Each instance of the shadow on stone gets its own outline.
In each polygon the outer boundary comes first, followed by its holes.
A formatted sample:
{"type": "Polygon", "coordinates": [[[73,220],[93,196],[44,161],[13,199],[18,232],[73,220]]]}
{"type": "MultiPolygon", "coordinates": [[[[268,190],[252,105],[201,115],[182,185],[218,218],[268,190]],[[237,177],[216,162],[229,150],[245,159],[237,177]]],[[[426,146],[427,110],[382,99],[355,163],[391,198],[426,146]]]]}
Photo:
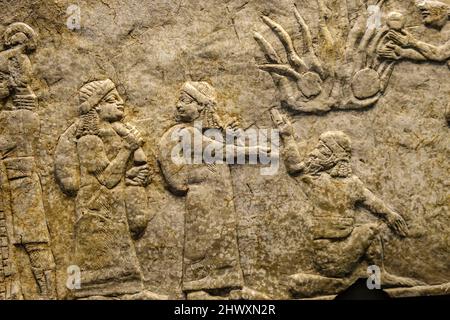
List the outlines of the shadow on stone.
{"type": "Polygon", "coordinates": [[[376,290],[378,289],[371,290],[367,288],[366,279],[360,278],[352,285],[347,289],[336,296],[334,300],[389,300],[391,299],[387,293],[382,290],[376,290]]]}

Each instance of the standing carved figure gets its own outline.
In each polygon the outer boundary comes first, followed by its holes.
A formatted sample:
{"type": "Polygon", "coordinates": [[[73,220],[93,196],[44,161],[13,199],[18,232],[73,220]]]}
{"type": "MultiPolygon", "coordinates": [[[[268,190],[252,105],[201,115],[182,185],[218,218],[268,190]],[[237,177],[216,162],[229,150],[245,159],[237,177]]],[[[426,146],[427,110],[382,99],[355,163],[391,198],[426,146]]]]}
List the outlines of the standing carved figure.
{"type": "MultiPolygon", "coordinates": [[[[138,238],[145,229],[150,218],[147,209],[147,199],[145,187],[150,181],[150,170],[144,153],[141,148],[144,142],[136,128],[121,121],[124,115],[123,101],[112,81],[108,79],[89,82],[79,90],[80,107],[79,105],[80,118],[60,137],[56,151],[55,166],[55,175],[60,186],[65,193],[76,197],[76,214],[74,231],[75,245],[75,252],[73,264],[79,266],[81,273],[81,288],[73,290],[73,294],[76,298],[117,297],[123,298],[127,295],[142,295],[143,284],[141,271],[132,238],[138,238]]],[[[154,297],[149,293],[148,298],[154,297]]]]}
{"type": "Polygon", "coordinates": [[[372,265],[377,265],[382,270],[381,279],[383,287],[396,286],[413,286],[421,284],[421,282],[393,275],[387,272],[384,267],[383,255],[383,245],[380,235],[384,225],[376,221],[359,225],[355,221],[359,208],[363,208],[381,219],[400,237],[406,237],[408,229],[404,219],[370,191],[358,177],[354,175],[351,166],[351,142],[348,136],[340,131],[330,131],[322,134],[316,147],[306,158],[302,159],[295,140],[293,129],[289,121],[274,110],[273,118],[279,128],[284,144],[283,155],[287,169],[290,175],[298,177],[305,191],[313,206],[313,211],[311,215],[311,229],[312,247],[314,251],[313,262],[315,269],[320,276],[301,274],[291,276],[293,292],[303,295],[330,294],[335,292],[338,288],[343,289],[359,277],[366,274],[366,270],[357,270],[363,260],[372,265]],[[319,283],[316,287],[313,283],[314,279],[319,283]]]}
{"type": "MultiPolygon", "coordinates": [[[[440,1],[420,0],[416,2],[416,7],[420,13],[424,24],[429,27],[440,31],[447,40],[444,44],[436,45],[432,44],[416,39],[412,34],[405,30],[391,30],[386,37],[390,39],[390,43],[386,45],[380,53],[381,56],[388,57],[392,59],[399,60],[405,59],[415,61],[430,61],[440,63],[446,63],[450,69],[450,33],[448,21],[450,17],[450,5],[440,1]]],[[[445,119],[450,126],[450,110],[446,110],[445,119]]]]}
{"type": "Polygon", "coordinates": [[[38,100],[31,87],[32,77],[32,67],[28,54],[36,49],[37,36],[33,29],[24,23],[14,23],[7,28],[4,34],[4,43],[6,50],[0,53],[0,97],[3,102],[0,118],[0,150],[2,164],[6,172],[10,197],[9,201],[12,218],[12,224],[13,244],[24,248],[30,259],[31,269],[36,281],[41,298],[56,299],[56,282],[54,258],[50,246],[50,238],[43,204],[42,191],[35,158],[35,148],[40,132],[40,121],[36,110],[38,106],[38,100]]]}
{"type": "Polygon", "coordinates": [[[185,162],[182,154],[173,153],[186,136],[190,142],[197,140],[202,150],[212,147],[216,150],[223,150],[223,155],[241,152],[247,154],[257,154],[260,148],[228,145],[204,135],[203,129],[224,129],[220,118],[216,112],[216,90],[206,82],[186,82],[182,88],[176,108],[176,116],[178,123],[167,131],[161,139],[159,149],[159,162],[164,176],[171,191],[175,194],[185,197],[186,205],[182,289],[187,295],[187,299],[212,299],[256,297],[265,298],[265,296],[245,287],[240,262],[237,234],[237,220],[233,196],[233,190],[229,166],[225,163],[191,163],[185,162]],[[196,126],[201,123],[202,129],[196,126]]]}

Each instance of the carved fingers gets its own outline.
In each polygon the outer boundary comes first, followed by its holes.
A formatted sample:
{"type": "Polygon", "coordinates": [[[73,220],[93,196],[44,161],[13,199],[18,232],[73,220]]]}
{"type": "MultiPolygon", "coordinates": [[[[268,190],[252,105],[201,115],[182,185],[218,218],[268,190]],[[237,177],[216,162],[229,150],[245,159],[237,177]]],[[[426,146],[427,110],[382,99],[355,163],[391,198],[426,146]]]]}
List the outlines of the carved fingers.
{"type": "Polygon", "coordinates": [[[377,53],[380,58],[391,60],[398,60],[401,58],[399,48],[400,47],[393,43],[388,43],[377,50],[377,53]]]}
{"type": "Polygon", "coordinates": [[[296,5],[294,5],[294,14],[299,25],[307,51],[310,52],[310,51],[314,52],[313,44],[312,39],[311,33],[309,27],[299,12],[296,5]]]}
{"type": "Polygon", "coordinates": [[[136,128],[132,127],[128,130],[128,134],[123,137],[123,138],[127,144],[127,147],[132,150],[136,150],[144,145],[144,141],[140,133],[136,128]]]}
{"type": "Polygon", "coordinates": [[[126,176],[126,181],[127,185],[141,186],[145,186],[149,184],[151,179],[152,172],[150,168],[146,163],[145,165],[137,166],[131,168],[131,169],[127,171],[126,176]]]}
{"type": "Polygon", "coordinates": [[[278,110],[274,109],[271,110],[272,119],[274,123],[277,127],[279,131],[281,136],[284,137],[292,136],[294,135],[294,131],[291,123],[289,119],[281,114],[278,110]]]}
{"type": "Polygon", "coordinates": [[[241,125],[238,119],[237,119],[233,117],[233,118],[228,119],[225,123],[224,128],[230,130],[234,132],[236,132],[241,129],[241,125]]]}
{"type": "Polygon", "coordinates": [[[335,41],[327,25],[327,22],[330,18],[332,14],[331,10],[326,7],[323,1],[324,0],[317,0],[319,11],[319,26],[322,34],[324,38],[325,43],[327,47],[331,47],[335,45],[335,41]]]}
{"type": "Polygon", "coordinates": [[[405,237],[407,236],[408,232],[408,228],[406,223],[404,219],[398,213],[392,212],[391,212],[389,216],[387,221],[389,226],[394,232],[400,236],[405,237]]]}
{"type": "Polygon", "coordinates": [[[274,73],[282,76],[286,76],[295,80],[299,80],[302,78],[300,74],[288,65],[284,64],[266,64],[262,65],[257,66],[262,70],[270,73],[274,73]]]}
{"type": "Polygon", "coordinates": [[[301,30],[304,43],[306,50],[312,57],[311,62],[312,65],[311,68],[319,73],[323,78],[324,72],[322,64],[316,55],[314,50],[312,38],[310,30],[308,26],[298,10],[296,5],[294,5],[294,14],[299,25],[301,30]]]}
{"type": "Polygon", "coordinates": [[[413,37],[409,32],[405,31],[400,32],[394,30],[390,30],[387,36],[388,38],[396,44],[402,47],[409,47],[414,42],[414,38],[413,37]]]}

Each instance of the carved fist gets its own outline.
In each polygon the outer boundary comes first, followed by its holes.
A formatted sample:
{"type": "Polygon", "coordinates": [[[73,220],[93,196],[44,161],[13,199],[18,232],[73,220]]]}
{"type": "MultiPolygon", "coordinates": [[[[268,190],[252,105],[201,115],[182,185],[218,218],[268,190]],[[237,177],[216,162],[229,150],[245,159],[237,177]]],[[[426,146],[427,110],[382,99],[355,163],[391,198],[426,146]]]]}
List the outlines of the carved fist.
{"type": "Polygon", "coordinates": [[[144,141],[139,132],[134,126],[120,122],[115,122],[111,124],[113,128],[119,136],[121,136],[126,143],[126,147],[134,151],[143,146],[144,142],[144,141]]]}
{"type": "Polygon", "coordinates": [[[126,142],[128,144],[128,148],[129,148],[134,151],[143,146],[144,142],[144,141],[141,135],[137,129],[135,128],[131,128],[126,136],[123,137],[123,138],[126,142]]]}
{"type": "Polygon", "coordinates": [[[151,178],[152,172],[150,168],[147,164],[140,166],[136,166],[127,171],[126,176],[126,183],[127,185],[136,186],[141,186],[145,187],[146,186],[151,182],[151,178]]]}
{"type": "Polygon", "coordinates": [[[401,48],[395,44],[391,43],[388,43],[381,48],[377,50],[377,54],[382,58],[392,60],[399,60],[401,57],[401,48]]]}
{"type": "Polygon", "coordinates": [[[405,31],[400,32],[392,30],[388,32],[388,38],[396,44],[402,47],[411,47],[415,40],[414,38],[409,32],[405,31]]]}
{"type": "Polygon", "coordinates": [[[387,223],[392,230],[400,236],[405,237],[406,237],[408,233],[408,228],[406,223],[402,216],[395,212],[391,212],[387,219],[387,223]]]}
{"type": "Polygon", "coordinates": [[[280,133],[281,137],[290,137],[294,135],[294,131],[291,122],[284,116],[280,116],[278,117],[274,117],[274,121],[280,133]]]}

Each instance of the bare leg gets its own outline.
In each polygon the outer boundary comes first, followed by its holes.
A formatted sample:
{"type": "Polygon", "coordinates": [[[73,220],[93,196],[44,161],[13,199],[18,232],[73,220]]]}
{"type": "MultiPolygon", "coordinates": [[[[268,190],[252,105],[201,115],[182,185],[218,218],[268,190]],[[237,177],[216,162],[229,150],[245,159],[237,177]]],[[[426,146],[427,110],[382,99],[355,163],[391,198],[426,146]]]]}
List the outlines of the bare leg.
{"type": "Polygon", "coordinates": [[[56,286],[56,280],[55,265],[53,255],[48,244],[49,243],[34,243],[32,244],[25,244],[25,249],[30,259],[31,268],[37,284],[41,295],[42,296],[48,299],[57,299],[56,286]]]}
{"type": "Polygon", "coordinates": [[[386,271],[384,263],[384,244],[381,236],[377,236],[376,240],[372,244],[367,251],[366,258],[369,264],[378,266],[381,270],[381,284],[384,288],[393,287],[410,287],[414,286],[425,285],[423,282],[416,280],[410,278],[397,276],[386,271]]]}
{"type": "Polygon", "coordinates": [[[335,241],[331,240],[314,240],[314,246],[316,251],[316,255],[314,260],[317,270],[324,276],[336,278],[342,278],[351,274],[359,264],[360,258],[364,256],[367,250],[375,238],[378,228],[378,224],[366,224],[355,228],[348,238],[344,240],[339,240],[335,241]]]}

